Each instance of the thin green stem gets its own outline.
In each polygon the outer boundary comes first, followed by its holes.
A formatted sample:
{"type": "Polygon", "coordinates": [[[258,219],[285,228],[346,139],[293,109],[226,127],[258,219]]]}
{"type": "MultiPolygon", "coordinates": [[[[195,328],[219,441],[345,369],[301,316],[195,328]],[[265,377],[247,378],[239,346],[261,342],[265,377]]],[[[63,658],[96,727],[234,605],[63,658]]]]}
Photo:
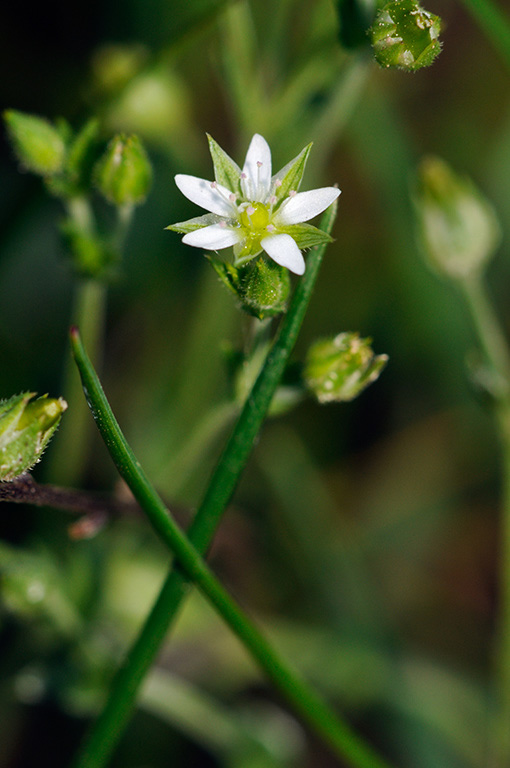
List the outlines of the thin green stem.
{"type": "MultiPolygon", "coordinates": [[[[335,754],[358,768],[384,768],[388,765],[351,730],[286,662],[241,610],[221,585],[198,552],[174,521],[140,466],[127,443],[113,414],[97,377],[86,354],[76,329],[71,332],[71,343],[88,401],[100,432],[118,470],[159,535],[175,555],[178,564],[185,574],[202,591],[261,667],[285,699],[310,727],[329,744],[335,754]]],[[[81,764],[90,766],[103,764],[104,755],[99,754],[99,762],[90,761],[81,764]]]]}
{"type": "Polygon", "coordinates": [[[464,4],[478,23],[492,43],[494,47],[500,54],[503,58],[508,66],[510,66],[510,21],[507,17],[492,0],[462,0],[464,4]]]}
{"type": "MultiPolygon", "coordinates": [[[[218,525],[222,514],[233,493],[296,340],[315,282],[325,248],[322,246],[311,250],[305,275],[296,288],[288,313],[282,322],[279,334],[239,418],[211,480],[210,485],[189,532],[189,540],[200,554],[206,551],[218,525]]],[[[150,667],[189,587],[189,583],[179,568],[171,570],[140,634],[114,680],[108,702],[85,742],[75,764],[75,768],[100,768],[105,765],[121,736],[133,707],[139,686],[150,667]]],[[[336,211],[334,205],[324,216],[320,226],[327,231],[331,231],[336,211]]],[[[368,756],[365,766],[373,768],[378,765],[367,752],[368,756]]],[[[353,754],[359,749],[355,746],[353,754]]]]}
{"type": "MultiPolygon", "coordinates": [[[[63,423],[59,433],[59,439],[52,450],[50,473],[63,485],[75,486],[79,484],[88,450],[89,441],[92,431],[79,377],[70,360],[64,372],[63,394],[70,407],[66,419],[63,423]]],[[[73,322],[80,327],[82,335],[95,365],[99,364],[102,352],[102,343],[107,289],[104,283],[92,279],[83,279],[76,283],[75,290],[74,306],[72,314],[73,322]]]]}
{"type": "Polygon", "coordinates": [[[495,399],[495,413],[502,449],[502,511],[500,549],[500,604],[494,663],[494,684],[495,708],[491,730],[490,758],[489,762],[490,768],[506,768],[510,763],[510,562],[510,355],[505,338],[486,293],[480,276],[476,275],[463,281],[460,285],[471,314],[480,344],[490,369],[489,373],[492,380],[491,391],[495,399]]]}

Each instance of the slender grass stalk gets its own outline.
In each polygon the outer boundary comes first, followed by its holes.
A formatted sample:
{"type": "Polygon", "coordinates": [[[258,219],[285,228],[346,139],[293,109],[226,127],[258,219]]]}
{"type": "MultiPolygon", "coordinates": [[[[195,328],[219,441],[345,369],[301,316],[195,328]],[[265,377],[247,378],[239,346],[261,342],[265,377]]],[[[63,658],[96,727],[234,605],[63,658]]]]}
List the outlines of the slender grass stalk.
{"type": "Polygon", "coordinates": [[[492,43],[495,48],[503,58],[508,66],[510,66],[510,20],[492,0],[463,0],[464,4],[478,23],[492,43]]]}
{"type": "MultiPolygon", "coordinates": [[[[82,345],[77,330],[73,329],[71,336],[72,348],[82,379],[87,398],[100,432],[119,471],[160,536],[175,555],[178,564],[188,578],[196,584],[210,601],[248,650],[286,700],[310,727],[329,744],[335,754],[357,768],[383,768],[388,764],[381,758],[352,731],[284,660],[240,609],[220,584],[199,553],[173,520],[141,468],[125,439],[113,415],[100,384],[82,345]]],[[[102,749],[83,759],[81,765],[104,765],[105,754],[102,749]]]]}
{"type": "MultiPolygon", "coordinates": [[[[310,252],[305,276],[297,285],[288,313],[282,322],[279,333],[228,442],[189,532],[189,540],[197,553],[203,553],[207,550],[225,508],[235,488],[296,340],[315,282],[326,246],[320,246],[310,252]]],[[[189,583],[180,568],[171,570],[140,634],[114,680],[107,704],[95,724],[75,762],[75,768],[100,768],[106,764],[122,734],[133,706],[139,686],[150,667],[189,587],[189,583]]],[[[382,762],[342,724],[339,730],[334,729],[337,753],[346,755],[346,747],[353,765],[374,768],[382,762]]],[[[331,231],[337,207],[333,206],[323,217],[321,228],[331,231]]],[[[324,713],[327,732],[331,734],[331,713],[324,713]]],[[[98,425],[102,426],[102,419],[98,416],[98,425]]],[[[322,711],[324,705],[320,703],[318,712],[322,711]]],[[[295,695],[292,688],[286,694],[295,695]]],[[[323,724],[317,722],[317,727],[324,728],[323,724]]],[[[167,512],[163,510],[165,521],[167,512]]]]}
{"type": "Polygon", "coordinates": [[[490,757],[489,768],[506,768],[510,763],[510,355],[506,341],[485,291],[481,278],[476,274],[460,283],[463,295],[469,308],[480,343],[490,369],[489,374],[494,382],[492,393],[495,399],[495,417],[500,437],[502,454],[501,468],[502,478],[502,510],[500,546],[500,586],[499,611],[494,664],[494,700],[495,709],[491,726],[489,751],[490,757]]]}

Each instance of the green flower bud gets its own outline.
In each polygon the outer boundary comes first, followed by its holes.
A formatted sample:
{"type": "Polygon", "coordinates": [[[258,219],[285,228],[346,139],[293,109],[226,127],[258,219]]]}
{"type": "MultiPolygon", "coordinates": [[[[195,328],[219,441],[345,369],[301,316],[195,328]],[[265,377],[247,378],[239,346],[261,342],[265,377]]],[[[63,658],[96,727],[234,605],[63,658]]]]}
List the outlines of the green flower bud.
{"type": "Polygon", "coordinates": [[[13,110],[9,110],[4,113],[4,117],[10,139],[20,163],[27,169],[42,176],[50,176],[62,170],[65,158],[65,143],[59,131],[45,119],[13,110]]]}
{"type": "Polygon", "coordinates": [[[134,135],[127,137],[123,135],[116,135],[109,144],[103,156],[96,165],[95,170],[96,185],[100,191],[109,201],[118,206],[135,205],[142,203],[148,194],[152,178],[152,169],[147,155],[138,137],[134,135]]]}
{"type": "Polygon", "coordinates": [[[350,401],[358,395],[371,383],[377,379],[388,360],[388,355],[374,355],[369,338],[361,339],[357,333],[342,333],[333,338],[321,340],[314,343],[308,352],[303,374],[307,386],[321,403],[336,401],[350,401]]]}
{"type": "Polygon", "coordinates": [[[248,264],[238,267],[214,258],[208,257],[211,264],[226,287],[237,296],[243,309],[248,313],[262,320],[285,312],[290,291],[290,276],[289,271],[270,260],[263,257],[251,260],[248,264]]]}
{"type": "Polygon", "coordinates": [[[62,398],[52,399],[45,396],[32,400],[36,393],[23,393],[0,402],[0,481],[10,481],[31,468],[37,463],[50,439],[57,428],[62,414],[67,409],[67,404],[62,398]]]}
{"type": "Polygon", "coordinates": [[[414,199],[420,241],[430,266],[440,273],[453,279],[463,279],[484,267],[499,245],[501,234],[499,223],[492,207],[469,178],[456,175],[444,161],[431,157],[423,160],[419,168],[417,188],[414,199]]]}
{"type": "Polygon", "coordinates": [[[441,19],[437,16],[426,11],[414,0],[395,0],[386,5],[378,12],[375,20],[369,32],[376,60],[383,67],[394,67],[410,71],[414,71],[430,65],[440,52],[441,48],[439,37],[441,26],[441,19]]]}

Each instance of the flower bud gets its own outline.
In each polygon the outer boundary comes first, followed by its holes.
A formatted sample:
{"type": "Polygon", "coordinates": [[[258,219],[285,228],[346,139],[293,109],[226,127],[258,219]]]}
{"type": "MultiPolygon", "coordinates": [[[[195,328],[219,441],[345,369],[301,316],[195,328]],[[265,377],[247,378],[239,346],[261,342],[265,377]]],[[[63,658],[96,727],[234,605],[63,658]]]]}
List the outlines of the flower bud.
{"type": "Polygon", "coordinates": [[[14,110],[7,110],[4,115],[9,136],[19,161],[26,169],[43,176],[50,176],[60,171],[63,167],[65,156],[65,143],[59,131],[46,120],[41,118],[14,110]]]}
{"type": "Polygon", "coordinates": [[[254,260],[239,269],[239,294],[244,310],[260,319],[274,316],[285,312],[290,291],[290,274],[288,270],[271,260],[262,257],[254,260]]]}
{"type": "Polygon", "coordinates": [[[262,257],[254,259],[244,266],[236,267],[226,262],[209,257],[211,264],[226,287],[236,295],[245,311],[261,320],[267,317],[271,317],[285,312],[290,291],[290,276],[288,270],[280,266],[271,260],[262,257]]]}
{"type": "Polygon", "coordinates": [[[357,333],[342,333],[333,338],[321,340],[314,343],[308,352],[303,375],[307,386],[321,403],[336,401],[348,401],[353,399],[371,383],[377,379],[388,360],[388,355],[374,355],[369,338],[361,339],[357,333]]]}
{"type": "Polygon", "coordinates": [[[496,250],[500,240],[500,227],[494,210],[469,178],[456,175],[444,161],[431,157],[423,160],[418,171],[418,182],[414,201],[418,224],[418,233],[425,254],[429,263],[436,271],[453,279],[462,279],[482,269],[496,250]]]}
{"type": "Polygon", "coordinates": [[[142,203],[146,198],[151,184],[152,170],[148,157],[138,137],[134,135],[127,137],[123,135],[118,135],[109,143],[103,156],[96,165],[95,170],[96,185],[100,191],[109,201],[118,206],[135,205],[142,203]]]}
{"type": "Polygon", "coordinates": [[[426,11],[414,0],[394,0],[382,8],[377,14],[374,22],[370,30],[370,35],[375,57],[379,64],[384,67],[394,67],[410,71],[414,71],[430,65],[440,52],[441,46],[439,35],[441,28],[441,19],[437,16],[426,11]]]}
{"type": "Polygon", "coordinates": [[[58,425],[62,414],[67,409],[67,404],[62,398],[52,399],[45,396],[32,400],[36,393],[23,393],[0,402],[0,481],[10,481],[17,477],[34,466],[39,459],[58,425]]]}

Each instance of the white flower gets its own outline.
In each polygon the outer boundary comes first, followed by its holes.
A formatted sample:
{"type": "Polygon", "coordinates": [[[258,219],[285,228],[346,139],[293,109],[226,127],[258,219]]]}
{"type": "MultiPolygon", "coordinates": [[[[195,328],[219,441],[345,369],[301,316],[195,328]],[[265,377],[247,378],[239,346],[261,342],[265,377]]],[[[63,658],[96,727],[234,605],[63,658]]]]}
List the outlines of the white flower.
{"type": "Polygon", "coordinates": [[[209,212],[205,215],[169,226],[168,229],[184,233],[183,242],[192,246],[215,251],[234,246],[235,266],[241,265],[263,251],[278,264],[299,275],[305,272],[305,263],[301,250],[332,240],[327,234],[309,224],[304,224],[329,207],[341,192],[337,187],[327,187],[301,193],[297,192],[311,147],[311,143],[278,173],[272,177],[271,152],[266,140],[256,133],[251,141],[242,170],[209,135],[208,139],[215,171],[215,181],[211,182],[194,176],[179,174],[174,178],[177,186],[186,197],[209,212]]]}

